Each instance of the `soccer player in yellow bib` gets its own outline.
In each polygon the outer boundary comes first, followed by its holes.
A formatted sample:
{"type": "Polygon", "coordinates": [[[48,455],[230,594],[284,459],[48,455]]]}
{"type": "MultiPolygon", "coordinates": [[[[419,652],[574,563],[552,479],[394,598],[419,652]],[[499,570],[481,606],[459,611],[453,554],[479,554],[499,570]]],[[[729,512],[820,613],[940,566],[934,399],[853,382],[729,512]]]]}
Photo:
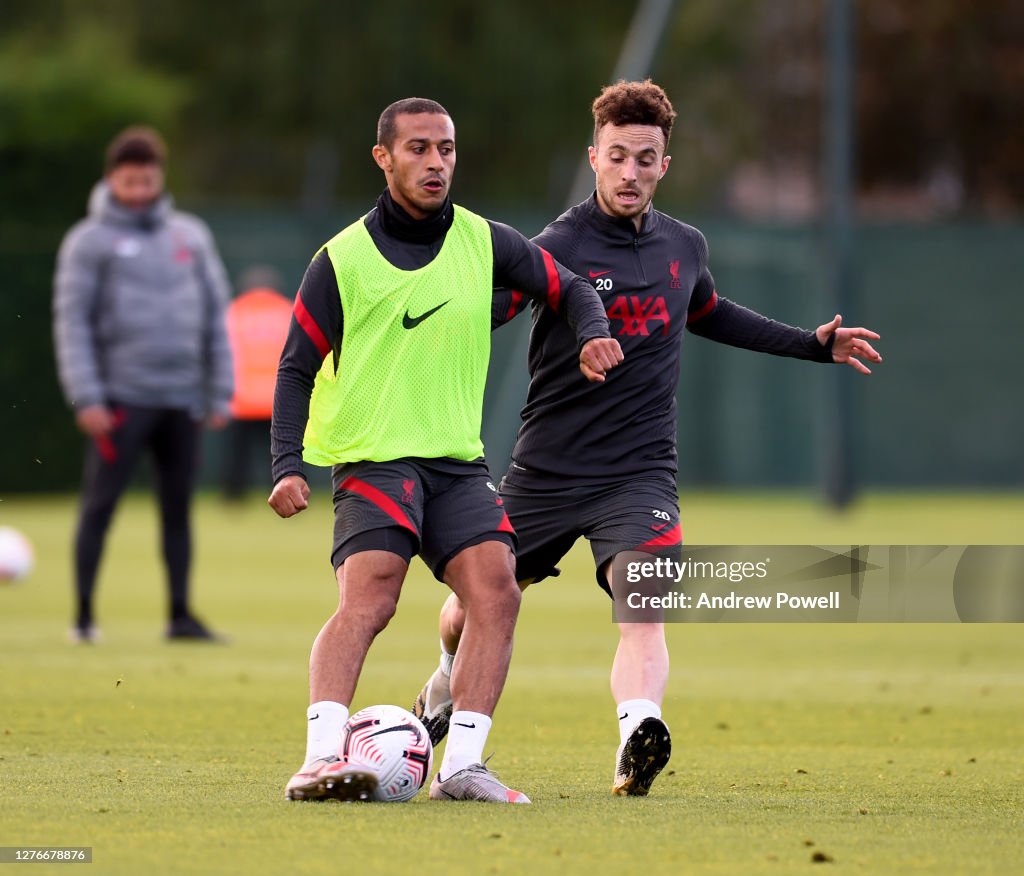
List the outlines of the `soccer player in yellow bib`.
{"type": "Polygon", "coordinates": [[[319,633],[311,653],[306,759],[286,787],[287,799],[367,799],[375,788],[376,777],[338,761],[337,749],[368,647],[393,615],[410,560],[416,553],[465,605],[467,622],[452,673],[453,714],[445,756],[429,790],[431,799],[529,803],[527,796],[502,784],[483,764],[482,752],[508,668],[520,598],[514,562],[515,535],[486,467],[480,435],[482,402],[490,349],[490,331],[516,313],[496,287],[514,288],[563,317],[572,330],[580,372],[596,383],[623,359],[618,342],[610,338],[607,317],[595,289],[514,230],[451,203],[449,192],[456,161],[454,124],[442,106],[431,99],[411,98],[394,103],[381,114],[373,157],[388,183],[373,209],[326,244],[311,262],[299,289],[277,379],[272,426],[274,488],[268,503],[283,518],[305,510],[310,496],[302,461],[332,467],[335,519],[332,560],[339,588],[338,608],[319,633]]]}

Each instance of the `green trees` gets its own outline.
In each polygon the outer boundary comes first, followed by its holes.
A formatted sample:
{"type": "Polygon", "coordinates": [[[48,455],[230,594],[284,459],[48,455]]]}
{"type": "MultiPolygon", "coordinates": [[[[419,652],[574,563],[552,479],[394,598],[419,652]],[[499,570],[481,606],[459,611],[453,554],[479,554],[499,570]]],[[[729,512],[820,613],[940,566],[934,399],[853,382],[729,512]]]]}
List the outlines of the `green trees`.
{"type": "MultiPolygon", "coordinates": [[[[307,211],[325,217],[365,207],[383,186],[369,155],[378,113],[392,100],[413,95],[434,97],[454,115],[462,154],[454,192],[461,201],[495,218],[550,217],[559,211],[590,136],[590,102],[613,72],[635,5],[617,0],[480,2],[476,0],[371,3],[354,0],[0,0],[0,424],[31,422],[32,428],[4,429],[0,489],[67,486],[77,478],[76,438],[58,394],[50,340],[50,284],[59,237],[84,211],[90,188],[101,173],[103,148],[119,127],[145,121],[163,130],[170,148],[170,188],[186,207],[307,211]]],[[[857,182],[860,210],[888,218],[1019,217],[1024,203],[1024,6],[1011,2],[858,0],[857,14],[857,182]]],[[[659,204],[684,213],[733,210],[746,216],[815,218],[824,87],[823,0],[680,0],[652,74],[668,91],[680,115],[672,141],[673,167],[659,190],[659,204]]]]}

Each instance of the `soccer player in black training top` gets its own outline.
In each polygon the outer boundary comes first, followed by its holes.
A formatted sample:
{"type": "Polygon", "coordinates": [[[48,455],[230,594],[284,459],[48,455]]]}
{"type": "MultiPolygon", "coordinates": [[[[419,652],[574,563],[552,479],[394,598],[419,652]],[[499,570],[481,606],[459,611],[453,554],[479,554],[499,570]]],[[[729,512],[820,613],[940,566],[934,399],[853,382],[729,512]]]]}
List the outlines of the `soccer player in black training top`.
{"type": "MultiPolygon", "coordinates": [[[[683,328],[708,339],[747,349],[808,360],[848,364],[865,375],[871,372],[860,360],[882,361],[869,342],[879,335],[862,328],[841,328],[841,315],[809,332],[773,321],[718,295],[708,265],[708,246],[700,231],[651,208],[653,195],[671,160],[666,153],[675,113],[664,91],[649,80],[608,85],[593,103],[594,145],[587,151],[596,176],[596,193],[549,224],[534,240],[574,272],[590,278],[604,302],[612,333],[621,343],[625,359],[598,393],[570,368],[571,344],[568,328],[543,309],[535,309],[529,348],[530,385],[522,424],[500,492],[518,536],[517,577],[523,587],[555,572],[555,565],[581,535],[591,543],[599,585],[612,595],[611,565],[616,555],[632,551],[654,553],[682,545],[677,493],[676,398],[683,328]]],[[[622,795],[645,795],[670,756],[670,733],[661,718],[661,704],[668,678],[669,660],[662,623],[619,623],[620,639],[610,675],[620,733],[612,792],[622,795]]],[[[448,673],[462,633],[465,611],[453,595],[440,612],[441,664],[422,689],[414,707],[437,743],[448,729],[448,673]]],[[[521,308],[522,297],[510,290],[510,308],[521,308]]]]}

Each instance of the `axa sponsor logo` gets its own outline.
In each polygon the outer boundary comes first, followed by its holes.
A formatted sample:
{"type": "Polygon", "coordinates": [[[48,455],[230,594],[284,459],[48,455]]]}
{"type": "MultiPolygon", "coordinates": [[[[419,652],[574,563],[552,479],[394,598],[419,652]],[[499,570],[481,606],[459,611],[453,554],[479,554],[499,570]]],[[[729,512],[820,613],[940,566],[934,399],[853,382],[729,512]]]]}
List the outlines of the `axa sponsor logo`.
{"type": "MultiPolygon", "coordinates": [[[[621,320],[622,324],[616,334],[650,336],[652,329],[650,322],[659,323],[663,336],[669,333],[671,319],[664,296],[621,295],[616,297],[607,311],[608,320],[621,320]]],[[[655,325],[655,332],[659,326],[655,325]]]]}

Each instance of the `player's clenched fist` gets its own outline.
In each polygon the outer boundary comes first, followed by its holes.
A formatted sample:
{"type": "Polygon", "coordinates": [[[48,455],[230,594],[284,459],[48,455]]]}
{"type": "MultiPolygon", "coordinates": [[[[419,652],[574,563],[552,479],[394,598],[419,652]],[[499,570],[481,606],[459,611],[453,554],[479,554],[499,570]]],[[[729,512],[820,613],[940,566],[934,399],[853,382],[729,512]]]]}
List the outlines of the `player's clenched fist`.
{"type": "Polygon", "coordinates": [[[275,485],[267,502],[280,517],[285,518],[293,516],[308,507],[309,487],[305,479],[297,475],[290,475],[283,478],[275,485]]]}
{"type": "Polygon", "coordinates": [[[612,338],[593,338],[584,345],[580,353],[580,370],[587,379],[592,382],[603,382],[607,371],[621,363],[624,357],[618,341],[612,338]]]}

